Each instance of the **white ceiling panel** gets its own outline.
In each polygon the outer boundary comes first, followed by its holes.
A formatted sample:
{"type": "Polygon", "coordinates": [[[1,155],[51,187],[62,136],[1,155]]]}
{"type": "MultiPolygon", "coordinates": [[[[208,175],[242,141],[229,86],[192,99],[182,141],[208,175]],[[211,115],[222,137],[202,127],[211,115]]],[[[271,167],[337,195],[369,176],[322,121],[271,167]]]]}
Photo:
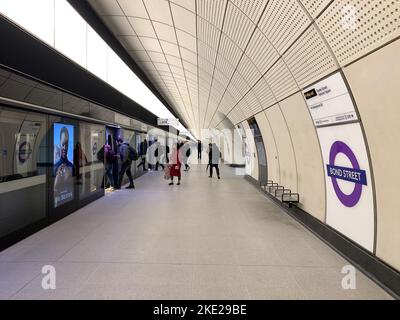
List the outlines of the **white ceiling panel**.
{"type": "MultiPolygon", "coordinates": [[[[148,18],[148,15],[142,0],[118,0],[118,3],[126,16],[148,18]]],[[[102,1],[117,1],[117,0],[104,0],[102,1]]]]}
{"type": "Polygon", "coordinates": [[[180,30],[176,30],[176,33],[179,45],[180,46],[192,51],[195,52],[197,51],[197,44],[196,37],[180,30]]]}
{"type": "Polygon", "coordinates": [[[151,20],[161,22],[167,24],[171,26],[173,25],[172,20],[172,18],[168,1],[164,0],[143,0],[149,16],[151,20]]]}
{"type": "Polygon", "coordinates": [[[138,36],[156,38],[156,35],[152,26],[152,24],[150,20],[141,18],[136,18],[128,17],[129,21],[135,32],[138,36]]]}
{"type": "Polygon", "coordinates": [[[223,127],[229,120],[236,124],[265,109],[334,71],[341,65],[350,62],[399,36],[400,32],[398,20],[398,1],[319,0],[123,0],[89,0],[91,5],[112,32],[140,66],[175,110],[179,118],[194,126],[196,131],[200,131],[203,125],[223,127]],[[361,24],[354,30],[350,28],[344,29],[342,22],[349,18],[349,13],[345,11],[347,7],[356,9],[361,24]]]}
{"type": "Polygon", "coordinates": [[[129,22],[127,17],[123,16],[104,16],[103,19],[106,25],[114,35],[118,36],[125,35],[136,35],[129,22]]]}
{"type": "Polygon", "coordinates": [[[196,11],[196,1],[192,0],[171,0],[170,2],[181,6],[188,10],[192,11],[194,14],[196,11]]]}
{"type": "Polygon", "coordinates": [[[174,4],[171,4],[171,8],[173,16],[174,23],[176,28],[180,29],[194,35],[196,35],[196,15],[192,12],[186,9],[174,4]]]}
{"type": "Polygon", "coordinates": [[[146,50],[151,51],[162,52],[162,50],[158,39],[145,37],[140,37],[140,40],[142,44],[146,50]]]}
{"type": "Polygon", "coordinates": [[[153,25],[155,30],[156,30],[157,37],[161,40],[167,41],[170,42],[176,42],[175,32],[175,28],[173,28],[173,27],[159,22],[153,21],[153,25]]]}

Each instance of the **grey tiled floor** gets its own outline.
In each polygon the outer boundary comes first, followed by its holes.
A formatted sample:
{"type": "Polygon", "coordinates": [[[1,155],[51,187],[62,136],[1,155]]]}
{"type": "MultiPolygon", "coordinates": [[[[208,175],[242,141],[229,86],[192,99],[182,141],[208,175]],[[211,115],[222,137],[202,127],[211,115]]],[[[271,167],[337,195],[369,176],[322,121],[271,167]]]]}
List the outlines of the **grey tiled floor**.
{"type": "Polygon", "coordinates": [[[0,253],[0,299],[390,299],[389,295],[362,274],[357,272],[357,290],[343,290],[341,269],[347,262],[307,230],[272,203],[241,177],[235,176],[233,169],[222,166],[222,180],[208,179],[204,166],[193,166],[189,173],[184,173],[182,186],[167,186],[160,173],[150,172],[136,181],[137,189],[114,192],[0,253]],[[50,264],[56,268],[56,290],[44,290],[41,286],[42,278],[41,267],[50,264]]]}

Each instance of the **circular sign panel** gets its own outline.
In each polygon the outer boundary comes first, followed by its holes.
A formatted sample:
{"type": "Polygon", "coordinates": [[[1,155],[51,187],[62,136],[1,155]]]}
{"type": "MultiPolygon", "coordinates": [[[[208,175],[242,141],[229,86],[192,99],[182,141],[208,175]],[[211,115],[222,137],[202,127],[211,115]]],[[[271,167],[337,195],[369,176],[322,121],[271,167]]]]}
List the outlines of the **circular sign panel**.
{"type": "Polygon", "coordinates": [[[366,184],[366,175],[365,171],[360,169],[359,163],[354,153],[347,144],[341,141],[337,141],[332,144],[330,151],[328,170],[328,176],[330,176],[334,190],[337,196],[341,203],[347,207],[354,207],[359,201],[361,197],[362,191],[362,186],[366,184]],[[352,168],[348,168],[336,166],[335,163],[336,158],[339,153],[344,154],[349,160],[351,164],[352,168]],[[337,179],[348,181],[354,183],[354,189],[350,194],[346,194],[341,190],[339,185],[337,179]]]}
{"type": "Polygon", "coordinates": [[[29,158],[32,153],[32,149],[30,143],[26,141],[23,141],[19,146],[18,158],[20,162],[20,163],[24,164],[29,158]]]}

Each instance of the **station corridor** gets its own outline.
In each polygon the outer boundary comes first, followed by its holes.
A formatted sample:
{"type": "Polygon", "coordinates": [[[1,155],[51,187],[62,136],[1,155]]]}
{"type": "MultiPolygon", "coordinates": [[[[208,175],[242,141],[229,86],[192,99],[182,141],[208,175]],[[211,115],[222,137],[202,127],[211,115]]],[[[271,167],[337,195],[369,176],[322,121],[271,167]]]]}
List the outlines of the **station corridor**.
{"type": "Polygon", "coordinates": [[[108,192],[105,196],[0,253],[0,299],[391,299],[389,295],[358,270],[355,290],[344,290],[341,285],[343,277],[341,270],[348,262],[268,199],[241,176],[235,174],[237,169],[222,165],[222,180],[208,178],[204,165],[193,165],[188,173],[183,173],[181,186],[169,186],[160,172],[148,172],[135,181],[136,189],[108,192]],[[53,265],[56,271],[56,290],[44,290],[41,285],[43,277],[41,270],[44,265],[53,265]]]}

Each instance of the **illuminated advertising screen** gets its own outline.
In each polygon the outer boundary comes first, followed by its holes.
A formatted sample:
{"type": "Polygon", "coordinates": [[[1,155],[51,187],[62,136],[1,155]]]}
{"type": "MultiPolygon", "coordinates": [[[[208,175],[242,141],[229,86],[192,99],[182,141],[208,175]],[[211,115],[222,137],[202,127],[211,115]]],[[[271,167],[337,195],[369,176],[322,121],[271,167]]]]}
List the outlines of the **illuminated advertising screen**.
{"type": "Polygon", "coordinates": [[[55,123],[54,126],[54,188],[54,206],[55,208],[74,199],[74,195],[73,188],[74,188],[73,177],[73,173],[74,159],[73,155],[74,139],[74,126],[60,123],[55,123]]]}

